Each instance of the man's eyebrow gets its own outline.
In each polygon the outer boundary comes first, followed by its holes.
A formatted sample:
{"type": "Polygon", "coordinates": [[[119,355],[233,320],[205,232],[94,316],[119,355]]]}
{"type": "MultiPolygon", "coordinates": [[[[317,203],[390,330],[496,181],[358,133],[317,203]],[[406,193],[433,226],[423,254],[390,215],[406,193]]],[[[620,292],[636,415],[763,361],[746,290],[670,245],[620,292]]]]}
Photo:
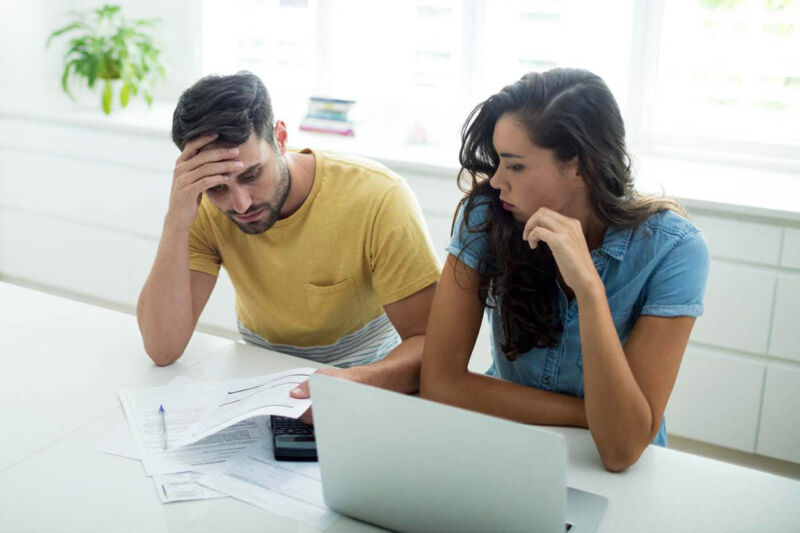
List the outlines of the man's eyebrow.
{"type": "Polygon", "coordinates": [[[501,153],[500,152],[500,157],[507,158],[516,158],[521,159],[524,157],[523,156],[505,152],[501,153]]]}
{"type": "Polygon", "coordinates": [[[237,179],[244,176],[250,172],[255,170],[261,166],[261,163],[255,163],[241,172],[236,176],[237,179]]]}

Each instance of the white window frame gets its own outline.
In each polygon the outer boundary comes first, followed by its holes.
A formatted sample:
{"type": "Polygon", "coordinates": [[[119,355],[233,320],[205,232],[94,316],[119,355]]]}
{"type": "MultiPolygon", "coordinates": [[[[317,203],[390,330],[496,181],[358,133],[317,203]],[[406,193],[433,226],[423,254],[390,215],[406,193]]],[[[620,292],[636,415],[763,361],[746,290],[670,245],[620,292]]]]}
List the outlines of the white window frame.
{"type": "MultiPolygon", "coordinates": [[[[737,166],[747,166],[767,170],[800,173],[800,146],[788,143],[783,144],[723,139],[716,137],[685,134],[657,135],[652,110],[656,108],[660,50],[666,0],[633,0],[633,6],[627,91],[623,112],[627,130],[627,143],[635,155],[670,157],[737,166]]],[[[462,63],[461,82],[467,90],[460,93],[462,109],[471,108],[479,103],[480,95],[473,94],[481,71],[479,48],[484,37],[481,24],[488,0],[463,0],[463,38],[461,43],[462,57],[473,57],[476,61],[462,63]]],[[[334,0],[310,0],[316,7],[316,38],[315,59],[316,67],[313,77],[313,94],[326,95],[332,86],[330,42],[332,33],[327,23],[334,8],[334,0]]]]}
{"type": "Polygon", "coordinates": [[[628,133],[628,142],[638,154],[679,158],[737,166],[746,166],[775,171],[800,173],[800,146],[787,143],[769,143],[756,141],[723,139],[716,137],[685,134],[657,135],[653,118],[654,114],[647,111],[654,109],[657,103],[657,84],[663,17],[666,0],[634,0],[634,15],[628,100],[626,125],[628,133]]]}

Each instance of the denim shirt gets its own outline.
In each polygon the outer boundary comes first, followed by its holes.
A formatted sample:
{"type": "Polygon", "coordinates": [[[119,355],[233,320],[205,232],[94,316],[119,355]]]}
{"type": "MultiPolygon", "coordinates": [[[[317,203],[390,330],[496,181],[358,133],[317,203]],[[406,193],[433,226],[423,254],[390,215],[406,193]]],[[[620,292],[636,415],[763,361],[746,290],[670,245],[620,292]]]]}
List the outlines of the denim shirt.
{"type": "MultiPolygon", "coordinates": [[[[601,247],[591,251],[593,262],[604,284],[612,317],[620,342],[624,346],[638,318],[642,315],[669,317],[682,316],[699,317],[703,311],[703,299],[709,268],[709,252],[705,241],[699,230],[686,219],[670,210],[654,215],[634,228],[607,227],[601,247]]],[[[584,394],[583,369],[577,302],[574,298],[570,301],[559,286],[557,310],[563,328],[557,346],[550,348],[534,348],[509,362],[500,348],[503,334],[498,310],[487,307],[486,312],[491,327],[492,365],[486,373],[495,377],[544,390],[582,398],[584,394]]],[[[457,217],[453,236],[446,250],[476,271],[489,244],[485,234],[471,232],[464,227],[463,206],[457,217]]],[[[469,228],[481,227],[489,208],[484,200],[480,199],[470,215],[469,228]]],[[[661,427],[652,444],[666,446],[666,425],[662,418],[661,427]]]]}

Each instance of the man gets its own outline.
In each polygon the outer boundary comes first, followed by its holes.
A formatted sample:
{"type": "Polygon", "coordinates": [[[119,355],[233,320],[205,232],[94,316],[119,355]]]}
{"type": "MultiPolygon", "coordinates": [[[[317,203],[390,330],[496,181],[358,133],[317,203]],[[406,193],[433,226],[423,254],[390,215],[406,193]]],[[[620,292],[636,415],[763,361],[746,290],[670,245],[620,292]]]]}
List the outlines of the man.
{"type": "MultiPolygon", "coordinates": [[[[214,286],[220,265],[226,268],[235,289],[239,331],[245,340],[267,348],[338,366],[325,371],[345,378],[403,392],[416,392],[427,320],[439,269],[418,205],[406,182],[384,167],[367,160],[306,149],[299,152],[287,152],[287,128],[281,120],[274,123],[268,92],[257,76],[242,72],[231,76],[204,77],[182,95],[174,112],[172,137],[181,152],[174,169],[171,196],[156,259],[138,300],[137,315],[146,351],[156,365],[167,365],[181,357],[214,286]]],[[[306,383],[291,393],[296,397],[308,397],[306,383]]]]}

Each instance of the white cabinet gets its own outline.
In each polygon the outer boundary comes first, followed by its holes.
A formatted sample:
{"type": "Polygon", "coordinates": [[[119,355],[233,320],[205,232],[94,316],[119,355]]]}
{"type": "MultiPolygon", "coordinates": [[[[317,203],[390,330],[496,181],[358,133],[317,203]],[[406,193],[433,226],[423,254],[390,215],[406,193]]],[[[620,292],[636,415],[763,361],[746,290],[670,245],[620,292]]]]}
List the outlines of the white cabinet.
{"type": "Polygon", "coordinates": [[[116,232],[105,229],[61,221],[27,211],[13,210],[0,210],[0,245],[3,249],[1,267],[4,274],[75,293],[90,296],[106,302],[129,304],[130,286],[129,264],[130,252],[125,237],[116,232]]]}
{"type": "Polygon", "coordinates": [[[800,463],[800,368],[774,364],[770,364],[767,369],[757,449],[757,453],[793,462],[800,463]]]}
{"type": "Polygon", "coordinates": [[[39,213],[53,219],[77,222],[88,226],[147,236],[154,239],[159,238],[170,195],[171,176],[145,170],[103,162],[78,160],[49,154],[36,154],[0,149],[0,171],[7,177],[0,191],[0,204],[7,208],[23,209],[39,213]]]}
{"type": "Polygon", "coordinates": [[[782,254],[780,264],[785,267],[789,268],[800,269],[800,228],[786,228],[785,230],[782,254]]]}
{"type": "Polygon", "coordinates": [[[727,218],[700,215],[692,217],[693,222],[702,232],[708,244],[712,257],[768,265],[778,265],[781,247],[782,229],[778,226],[754,222],[741,221],[727,218]]]}
{"type": "Polygon", "coordinates": [[[437,215],[452,219],[454,213],[459,201],[463,194],[457,187],[455,177],[450,180],[435,175],[397,171],[403,177],[414,191],[422,209],[426,214],[437,215]]]}
{"type": "Polygon", "coordinates": [[[220,269],[216,284],[207,304],[198,321],[200,324],[214,327],[222,329],[234,334],[238,333],[235,306],[235,292],[231,281],[224,269],[220,269]]]}
{"type": "MultiPolygon", "coordinates": [[[[33,120],[21,118],[2,116],[0,120],[0,146],[16,152],[24,152],[36,158],[44,154],[58,156],[65,160],[73,159],[77,160],[109,163],[119,167],[127,167],[158,172],[165,172],[170,176],[179,152],[171,141],[167,132],[143,131],[133,127],[123,129],[111,123],[106,127],[98,127],[94,121],[89,127],[78,123],[68,124],[64,121],[33,120]]],[[[127,120],[123,116],[113,120],[127,120]]]]}
{"type": "Polygon", "coordinates": [[[796,275],[785,274],[778,277],[772,326],[769,354],[778,357],[800,362],[800,272],[796,275]]]}
{"type": "Polygon", "coordinates": [[[767,353],[767,349],[776,277],[773,273],[751,266],[712,261],[705,298],[704,314],[697,322],[692,335],[692,341],[759,354],[767,353]]]}
{"type": "Polygon", "coordinates": [[[430,235],[438,258],[443,266],[447,253],[445,249],[450,240],[451,219],[441,215],[425,213],[424,214],[430,235]]]}
{"type": "Polygon", "coordinates": [[[758,425],[759,405],[765,365],[719,353],[700,347],[689,345],[683,359],[678,377],[666,410],[666,425],[669,433],[748,452],[754,452],[758,425]]]}

